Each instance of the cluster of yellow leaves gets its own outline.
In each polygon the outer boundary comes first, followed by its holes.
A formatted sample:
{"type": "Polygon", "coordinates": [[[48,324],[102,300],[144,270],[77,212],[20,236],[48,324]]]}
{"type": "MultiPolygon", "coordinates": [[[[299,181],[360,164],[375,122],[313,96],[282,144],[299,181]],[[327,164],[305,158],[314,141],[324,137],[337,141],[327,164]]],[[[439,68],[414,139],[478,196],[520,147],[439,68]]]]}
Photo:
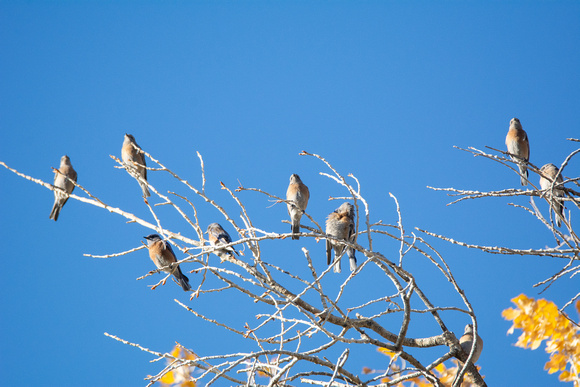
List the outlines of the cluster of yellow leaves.
{"type": "MultiPolygon", "coordinates": [[[[445,386],[451,386],[459,369],[460,369],[458,361],[455,359],[451,359],[455,367],[448,368],[442,363],[435,367],[436,375],[440,382],[445,386]]],[[[402,359],[398,359],[398,355],[394,352],[388,350],[384,348],[379,348],[378,351],[383,354],[395,359],[391,367],[391,372],[397,372],[406,367],[406,362],[402,359]],[[399,365],[396,360],[401,360],[399,365]]],[[[427,387],[433,385],[422,376],[420,377],[416,377],[397,384],[396,387],[427,387]]],[[[385,371],[373,370],[367,367],[363,367],[363,373],[366,374],[383,372],[385,371]]],[[[390,381],[394,378],[386,377],[381,379],[381,383],[385,383],[390,381]]],[[[461,385],[466,387],[471,385],[467,380],[461,385]]]]}
{"type": "MultiPolygon", "coordinates": [[[[184,387],[194,387],[196,386],[195,382],[191,381],[191,374],[196,367],[182,366],[165,374],[160,380],[161,386],[184,387]]],[[[180,347],[176,345],[173,349],[171,353],[173,357],[190,360],[194,360],[195,356],[189,352],[180,347]]]]}
{"type": "MultiPolygon", "coordinates": [[[[559,380],[565,382],[574,382],[574,387],[580,387],[580,330],[558,311],[558,307],[552,302],[543,299],[535,300],[522,294],[511,300],[517,307],[503,310],[502,315],[506,320],[513,321],[513,325],[508,329],[508,334],[514,333],[514,329],[520,329],[524,332],[519,336],[516,346],[535,350],[540,346],[543,340],[547,340],[546,345],[546,352],[550,354],[550,360],[545,364],[545,368],[550,374],[560,371],[559,380]],[[571,368],[566,369],[567,365],[571,368]]],[[[580,301],[576,301],[576,308],[580,314],[580,301]]]]}

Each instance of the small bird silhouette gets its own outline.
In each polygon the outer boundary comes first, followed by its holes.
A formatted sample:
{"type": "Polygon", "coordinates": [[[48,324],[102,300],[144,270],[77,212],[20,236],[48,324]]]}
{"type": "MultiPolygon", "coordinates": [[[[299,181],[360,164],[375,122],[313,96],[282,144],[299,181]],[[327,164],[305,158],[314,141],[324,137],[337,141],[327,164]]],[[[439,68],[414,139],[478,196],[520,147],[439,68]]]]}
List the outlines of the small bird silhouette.
{"type": "MultiPolygon", "coordinates": [[[[558,227],[561,227],[561,223],[562,219],[565,219],[564,214],[564,208],[563,201],[556,198],[564,197],[564,191],[560,189],[554,188],[552,192],[547,191],[547,200],[551,205],[556,215],[556,222],[558,227]]],[[[539,171],[548,178],[540,177],[540,185],[543,190],[547,190],[551,187],[555,177],[559,169],[554,164],[548,163],[543,166],[539,171]]],[[[561,172],[556,179],[556,184],[564,182],[561,172]]]]}
{"type": "Polygon", "coordinates": [[[122,161],[128,173],[137,180],[141,188],[145,198],[150,197],[150,193],[147,184],[147,174],[146,163],[144,154],[138,151],[141,149],[131,134],[125,134],[122,149],[122,161]],[[134,149],[133,143],[138,149],[134,149]]]}
{"type": "MultiPolygon", "coordinates": [[[[336,238],[345,240],[349,242],[354,242],[355,238],[355,215],[354,206],[346,202],[328,216],[326,223],[326,233],[336,238]]],[[[341,273],[341,266],[340,261],[345,249],[345,245],[327,238],[326,244],[327,264],[331,265],[331,252],[334,248],[334,260],[332,261],[334,265],[334,272],[341,273]]],[[[355,271],[357,267],[357,263],[354,249],[346,248],[346,251],[349,258],[350,270],[355,271]]]]}
{"type": "Polygon", "coordinates": [[[77,173],[73,168],[70,159],[66,154],[61,159],[59,171],[60,173],[55,172],[54,186],[60,188],[66,192],[59,190],[54,190],[54,203],[50,215],[50,219],[57,220],[62,209],[75,187],[75,185],[64,176],[75,182],[77,181],[77,173]]]}
{"type": "Polygon", "coordinates": [[[529,160],[529,155],[530,153],[528,136],[523,129],[519,119],[514,117],[510,122],[510,126],[506,138],[506,144],[508,152],[518,157],[510,156],[514,161],[518,163],[521,185],[526,187],[527,183],[528,173],[526,164],[529,160]]]}
{"type": "Polygon", "coordinates": [[[287,203],[288,212],[291,219],[291,225],[292,239],[297,241],[300,237],[296,234],[300,233],[300,220],[307,206],[309,198],[309,189],[301,180],[297,174],[292,174],[290,177],[290,181],[286,195],[286,199],[293,202],[294,204],[287,203]]]}
{"type": "Polygon", "coordinates": [[[177,280],[185,292],[191,290],[191,286],[189,284],[189,279],[182,272],[178,264],[172,267],[166,267],[169,265],[177,261],[176,257],[170,244],[166,241],[162,240],[158,234],[151,234],[144,237],[147,241],[149,253],[151,259],[157,267],[168,273],[172,274],[177,280]]]}
{"type": "MultiPolygon", "coordinates": [[[[216,247],[220,245],[228,244],[232,242],[230,235],[226,232],[220,224],[216,223],[211,223],[207,229],[208,239],[211,245],[216,247]]],[[[221,262],[235,258],[233,253],[239,255],[233,246],[230,246],[219,249],[214,252],[220,258],[221,262]]]]}

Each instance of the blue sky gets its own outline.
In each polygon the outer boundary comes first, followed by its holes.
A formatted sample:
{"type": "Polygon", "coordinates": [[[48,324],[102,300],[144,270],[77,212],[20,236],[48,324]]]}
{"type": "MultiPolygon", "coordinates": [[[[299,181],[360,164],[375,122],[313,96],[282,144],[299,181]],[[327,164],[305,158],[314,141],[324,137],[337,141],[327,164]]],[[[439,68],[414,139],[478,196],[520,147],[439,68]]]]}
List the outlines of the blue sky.
{"type": "MultiPolygon", "coordinates": [[[[328,172],[320,161],[297,155],[302,150],[322,155],[344,174],[353,173],[360,180],[374,219],[394,224],[397,215],[389,191],[399,198],[407,231],[418,227],[468,242],[524,248],[554,246],[552,234],[522,210],[507,206],[508,201],[526,205],[526,198],[470,201],[447,207],[450,198],[425,186],[487,190],[519,187],[517,175],[499,165],[455,149],[453,145],[502,148],[510,119],[518,116],[530,139],[533,164],[560,163],[576,147],[565,138],[580,136],[580,3],[571,1],[449,2],[222,2],[20,2],[0,1],[0,159],[20,171],[49,182],[62,154],[69,155],[83,185],[105,202],[152,221],[136,182],[114,164],[109,155],[119,156],[124,133],[132,133],[142,147],[194,184],[200,185],[198,150],[205,159],[208,194],[236,216],[240,209],[218,185],[256,187],[283,196],[291,173],[298,173],[311,190],[308,212],[320,222],[339,205],[326,198],[346,193],[318,172],[328,172]]],[[[202,355],[255,348],[197,319],[174,302],[174,297],[199,311],[241,324],[261,311],[241,308],[234,297],[220,300],[208,296],[192,301],[173,282],[152,292],[148,287],[160,276],[134,281],[153,267],[145,251],[107,260],[84,258],[83,253],[106,254],[136,248],[150,231],[101,209],[69,200],[56,223],[48,219],[54,196],[50,191],[5,171],[0,172],[1,229],[5,239],[5,264],[0,283],[0,369],[5,385],[141,386],[144,377],[162,369],[149,355],[104,337],[104,331],[162,352],[170,350],[176,340],[202,355]]],[[[476,311],[485,345],[479,364],[489,385],[554,386],[558,378],[542,370],[548,357],[542,350],[528,351],[513,347],[517,336],[505,336],[510,325],[500,314],[519,293],[550,299],[561,305],[577,292],[579,278],[561,280],[540,296],[532,285],[558,271],[565,263],[545,258],[487,255],[430,240],[443,254],[476,311]]],[[[324,245],[305,238],[265,245],[274,262],[299,272],[305,268],[300,246],[308,247],[320,271],[325,266],[324,245]]],[[[258,227],[286,233],[286,209],[255,193],[240,193],[258,227]]],[[[448,285],[423,258],[414,255],[406,262],[434,303],[458,302],[448,285]]],[[[167,207],[157,209],[166,227],[190,236],[195,233],[167,207]]],[[[352,369],[384,368],[386,359],[377,355],[351,356],[352,369]]],[[[197,200],[201,226],[218,221],[236,238],[218,212],[197,200]]],[[[365,292],[394,292],[371,273],[353,299],[365,292]]],[[[159,189],[185,190],[160,172],[150,174],[150,182],[159,189]]],[[[440,333],[431,322],[413,324],[409,334],[421,337],[440,333]]],[[[463,315],[444,315],[449,327],[458,334],[467,322],[463,315]]],[[[398,247],[385,240],[383,254],[396,258],[398,247]]],[[[576,159],[565,169],[566,176],[579,176],[576,159]]],[[[199,275],[188,274],[194,287],[201,281],[199,275]]],[[[339,286],[341,277],[336,277],[328,286],[339,286]]]]}

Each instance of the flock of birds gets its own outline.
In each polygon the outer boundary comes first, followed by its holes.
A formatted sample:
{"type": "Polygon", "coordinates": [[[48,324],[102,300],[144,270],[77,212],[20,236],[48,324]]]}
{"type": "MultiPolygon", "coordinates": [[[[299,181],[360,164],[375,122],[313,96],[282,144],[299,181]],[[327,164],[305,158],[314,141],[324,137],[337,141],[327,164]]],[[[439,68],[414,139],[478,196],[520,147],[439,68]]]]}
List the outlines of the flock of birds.
{"type": "MultiPolygon", "coordinates": [[[[326,222],[326,233],[336,239],[326,239],[327,265],[334,265],[333,271],[341,273],[341,259],[345,252],[348,257],[351,271],[356,271],[357,263],[354,249],[346,246],[338,240],[355,242],[355,210],[352,204],[345,202],[328,216],[326,222]],[[334,250],[334,259],[331,258],[334,250]]],[[[178,265],[169,266],[177,260],[171,245],[157,234],[152,234],[145,237],[150,257],[157,267],[175,276],[184,291],[192,290],[188,279],[181,271],[178,265]]],[[[528,137],[518,118],[512,118],[505,142],[510,155],[519,167],[521,185],[525,187],[528,183],[527,164],[529,160],[530,150],[528,137]]],[[[138,181],[144,198],[151,197],[147,182],[147,172],[145,156],[131,134],[125,134],[122,149],[122,162],[128,173],[138,181]]],[[[286,195],[286,202],[291,221],[292,239],[298,240],[300,232],[300,221],[307,207],[310,195],[309,190],[297,174],[292,173],[286,195]]],[[[62,209],[74,189],[78,174],[73,168],[69,157],[65,155],[61,159],[59,171],[55,173],[54,186],[58,188],[54,190],[54,203],[49,219],[57,220],[62,209]]],[[[233,242],[230,236],[219,223],[212,223],[207,227],[208,240],[212,246],[228,245],[233,242]]],[[[548,163],[541,168],[540,186],[544,190],[550,189],[555,178],[556,184],[564,182],[562,175],[554,164],[548,163]]],[[[563,201],[557,199],[564,196],[564,191],[554,187],[548,194],[552,198],[551,205],[555,212],[557,225],[561,227],[561,219],[565,219],[563,201]]],[[[227,246],[215,251],[222,262],[234,258],[234,254],[239,255],[233,246],[227,246]]]]}
{"type": "MultiPolygon", "coordinates": [[[[347,247],[337,240],[355,242],[355,210],[352,204],[345,202],[328,216],[326,222],[326,233],[334,238],[326,240],[327,265],[332,264],[335,272],[341,273],[340,261],[345,252],[349,259],[351,272],[357,269],[357,263],[354,249],[347,247]],[[334,259],[331,258],[334,250],[334,259]]],[[[152,234],[145,237],[150,257],[157,267],[173,275],[184,291],[191,290],[188,277],[184,275],[178,265],[170,265],[178,261],[171,245],[157,234],[152,234]]],[[[529,160],[530,150],[528,137],[518,118],[512,118],[505,142],[511,158],[518,164],[521,185],[526,186],[528,182],[527,164],[529,160]]],[[[297,174],[291,174],[286,196],[286,202],[291,221],[292,240],[299,240],[301,218],[307,207],[310,195],[309,190],[297,174]]],[[[122,158],[123,164],[128,173],[137,180],[142,190],[144,198],[150,197],[147,181],[146,159],[133,135],[125,134],[122,150],[122,158]]],[[[60,189],[54,189],[55,200],[49,219],[57,220],[62,209],[74,189],[77,176],[69,157],[65,155],[61,159],[59,171],[55,173],[54,186],[60,189]]],[[[562,175],[554,164],[548,163],[541,167],[540,184],[542,190],[552,190],[546,192],[551,198],[551,205],[555,212],[557,225],[561,227],[561,219],[565,220],[563,201],[557,199],[564,196],[564,191],[552,185],[564,183],[562,175]]],[[[232,239],[219,223],[211,223],[207,229],[208,239],[211,245],[215,247],[232,244],[232,239]]],[[[469,353],[473,345],[473,326],[470,324],[465,327],[464,335],[460,338],[460,344],[465,352],[469,353]]],[[[233,246],[224,246],[214,252],[223,261],[234,259],[234,254],[240,255],[233,246]]],[[[482,339],[477,334],[475,351],[472,360],[473,364],[479,359],[483,345],[482,339]]]]}
{"type": "MultiPolygon", "coordinates": [[[[157,234],[152,234],[145,237],[150,257],[157,267],[173,275],[185,292],[191,290],[188,278],[182,272],[178,265],[170,265],[177,260],[171,245],[157,234]]],[[[125,134],[122,150],[122,161],[125,168],[130,175],[135,178],[141,187],[144,198],[151,197],[147,182],[147,171],[145,157],[132,135],[125,134]]],[[[300,231],[300,220],[307,206],[309,198],[309,190],[297,174],[292,174],[287,192],[287,206],[291,221],[292,239],[298,240],[300,231]]],[[[56,221],[63,207],[74,189],[77,178],[77,173],[73,168],[69,157],[65,155],[61,159],[59,171],[55,171],[54,186],[58,188],[54,190],[55,201],[49,218],[56,221]]],[[[326,224],[326,233],[335,238],[354,242],[355,234],[355,210],[352,204],[346,202],[329,215],[326,224]]],[[[351,271],[356,270],[357,264],[354,249],[347,248],[341,243],[334,240],[326,239],[327,264],[334,264],[334,272],[341,273],[340,260],[346,249],[350,264],[351,271]],[[334,249],[334,260],[330,259],[334,249]]],[[[208,239],[211,245],[215,247],[231,244],[232,239],[219,223],[211,223],[207,229],[208,239]]],[[[240,255],[233,246],[226,246],[214,252],[222,261],[234,259],[234,254],[240,255]]]]}

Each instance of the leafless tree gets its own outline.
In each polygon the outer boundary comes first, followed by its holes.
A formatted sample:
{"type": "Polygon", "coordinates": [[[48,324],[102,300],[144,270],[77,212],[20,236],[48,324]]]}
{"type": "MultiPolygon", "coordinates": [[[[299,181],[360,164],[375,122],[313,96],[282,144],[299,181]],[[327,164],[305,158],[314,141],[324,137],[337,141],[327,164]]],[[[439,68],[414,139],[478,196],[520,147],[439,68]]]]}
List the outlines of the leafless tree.
{"type": "MultiPolygon", "coordinates": [[[[206,194],[206,178],[203,159],[199,153],[201,179],[199,186],[192,184],[145,151],[141,151],[156,166],[146,168],[153,173],[167,173],[184,185],[185,193],[163,192],[143,179],[159,203],[152,206],[146,198],[144,204],[155,219],[154,223],[105,203],[79,184],[74,184],[85,194],[80,196],[70,194],[70,198],[105,209],[160,234],[187,257],[177,262],[183,270],[197,273],[198,284],[191,294],[191,300],[198,297],[228,298],[233,292],[250,305],[258,305],[260,314],[239,316],[238,322],[218,320],[215,316],[202,314],[192,305],[174,301],[192,314],[197,325],[214,324],[222,328],[227,335],[236,335],[248,341],[245,352],[200,354],[191,349],[182,349],[193,356],[182,357],[152,350],[107,333],[109,337],[147,352],[160,359],[169,360],[168,365],[149,379],[149,385],[156,383],[165,375],[183,367],[197,369],[189,375],[192,381],[210,386],[220,380],[230,384],[258,386],[260,380],[267,380],[267,386],[281,386],[298,382],[332,386],[354,385],[361,386],[392,385],[421,376],[437,387],[443,385],[433,368],[453,357],[465,362],[453,384],[458,386],[466,373],[473,385],[486,386],[472,360],[476,348],[464,353],[455,334],[449,330],[440,312],[453,311],[445,316],[455,322],[472,323],[476,333],[478,326],[475,312],[442,255],[419,234],[405,231],[402,212],[394,195],[390,195],[396,206],[397,224],[384,224],[371,209],[361,192],[361,184],[354,175],[344,176],[321,156],[305,152],[300,153],[325,169],[320,174],[330,180],[343,195],[330,196],[330,200],[351,201],[356,209],[356,240],[352,243],[326,235],[318,220],[305,212],[299,244],[316,246],[313,241],[332,239],[356,251],[359,266],[337,286],[329,285],[328,277],[333,276],[332,266],[319,267],[324,253],[303,248],[300,256],[288,257],[284,266],[275,265],[266,243],[275,243],[292,236],[292,232],[280,233],[258,228],[241,198],[245,195],[258,195],[286,207],[287,201],[260,188],[238,187],[234,189],[220,183],[239,207],[240,217],[230,215],[219,203],[206,194]],[[224,221],[238,232],[231,245],[243,254],[221,263],[213,253],[219,249],[207,243],[198,215],[199,205],[214,207],[223,215],[224,221]],[[457,294],[458,304],[436,305],[428,297],[428,292],[408,269],[408,256],[421,257],[439,281],[436,291],[457,294]],[[361,356],[360,348],[386,349],[396,354],[382,371],[371,375],[365,374],[349,365],[348,357],[361,356]],[[169,205],[190,225],[197,238],[185,238],[183,230],[171,230],[157,213],[155,206],[169,205]],[[411,324],[427,318],[432,319],[433,333],[428,337],[409,337],[411,324]],[[381,283],[371,291],[359,292],[357,287],[368,272],[381,283]],[[398,246],[386,251],[379,251],[376,246],[390,245],[398,246]],[[403,360],[406,367],[394,367],[395,358],[403,360]],[[439,353],[420,349],[440,347],[439,353]],[[269,379],[257,379],[258,374],[269,379]]],[[[482,197],[530,196],[530,208],[517,206],[533,213],[552,230],[559,243],[558,248],[539,250],[518,250],[501,247],[473,246],[487,252],[499,254],[527,254],[564,258],[570,261],[563,269],[544,283],[551,283],[564,275],[577,273],[578,238],[570,226],[570,213],[564,222],[570,235],[565,235],[540,213],[533,201],[533,196],[551,198],[546,190],[507,190],[491,192],[464,191],[449,188],[444,190],[461,197],[456,201],[482,197]]],[[[510,159],[469,148],[471,153],[500,162],[513,169],[510,159]]],[[[578,206],[578,192],[566,187],[557,187],[566,191],[566,204],[578,206]]],[[[5,167],[20,176],[54,191],[59,189],[50,184],[23,174],[1,163],[5,167]]],[[[131,250],[102,256],[88,255],[99,258],[111,258],[141,250],[146,246],[137,246],[131,250]]],[[[425,230],[419,232],[467,247],[471,246],[425,230]]],[[[578,184],[578,179],[567,178],[562,185],[578,184]]],[[[161,268],[143,275],[140,279],[162,272],[161,268]]],[[[567,163],[578,151],[567,158],[560,168],[560,174],[567,163]]],[[[531,172],[540,173],[538,168],[530,164],[531,172]]],[[[111,156],[118,164],[122,168],[120,160],[111,156]]],[[[153,287],[166,281],[168,275],[153,287]]]]}

